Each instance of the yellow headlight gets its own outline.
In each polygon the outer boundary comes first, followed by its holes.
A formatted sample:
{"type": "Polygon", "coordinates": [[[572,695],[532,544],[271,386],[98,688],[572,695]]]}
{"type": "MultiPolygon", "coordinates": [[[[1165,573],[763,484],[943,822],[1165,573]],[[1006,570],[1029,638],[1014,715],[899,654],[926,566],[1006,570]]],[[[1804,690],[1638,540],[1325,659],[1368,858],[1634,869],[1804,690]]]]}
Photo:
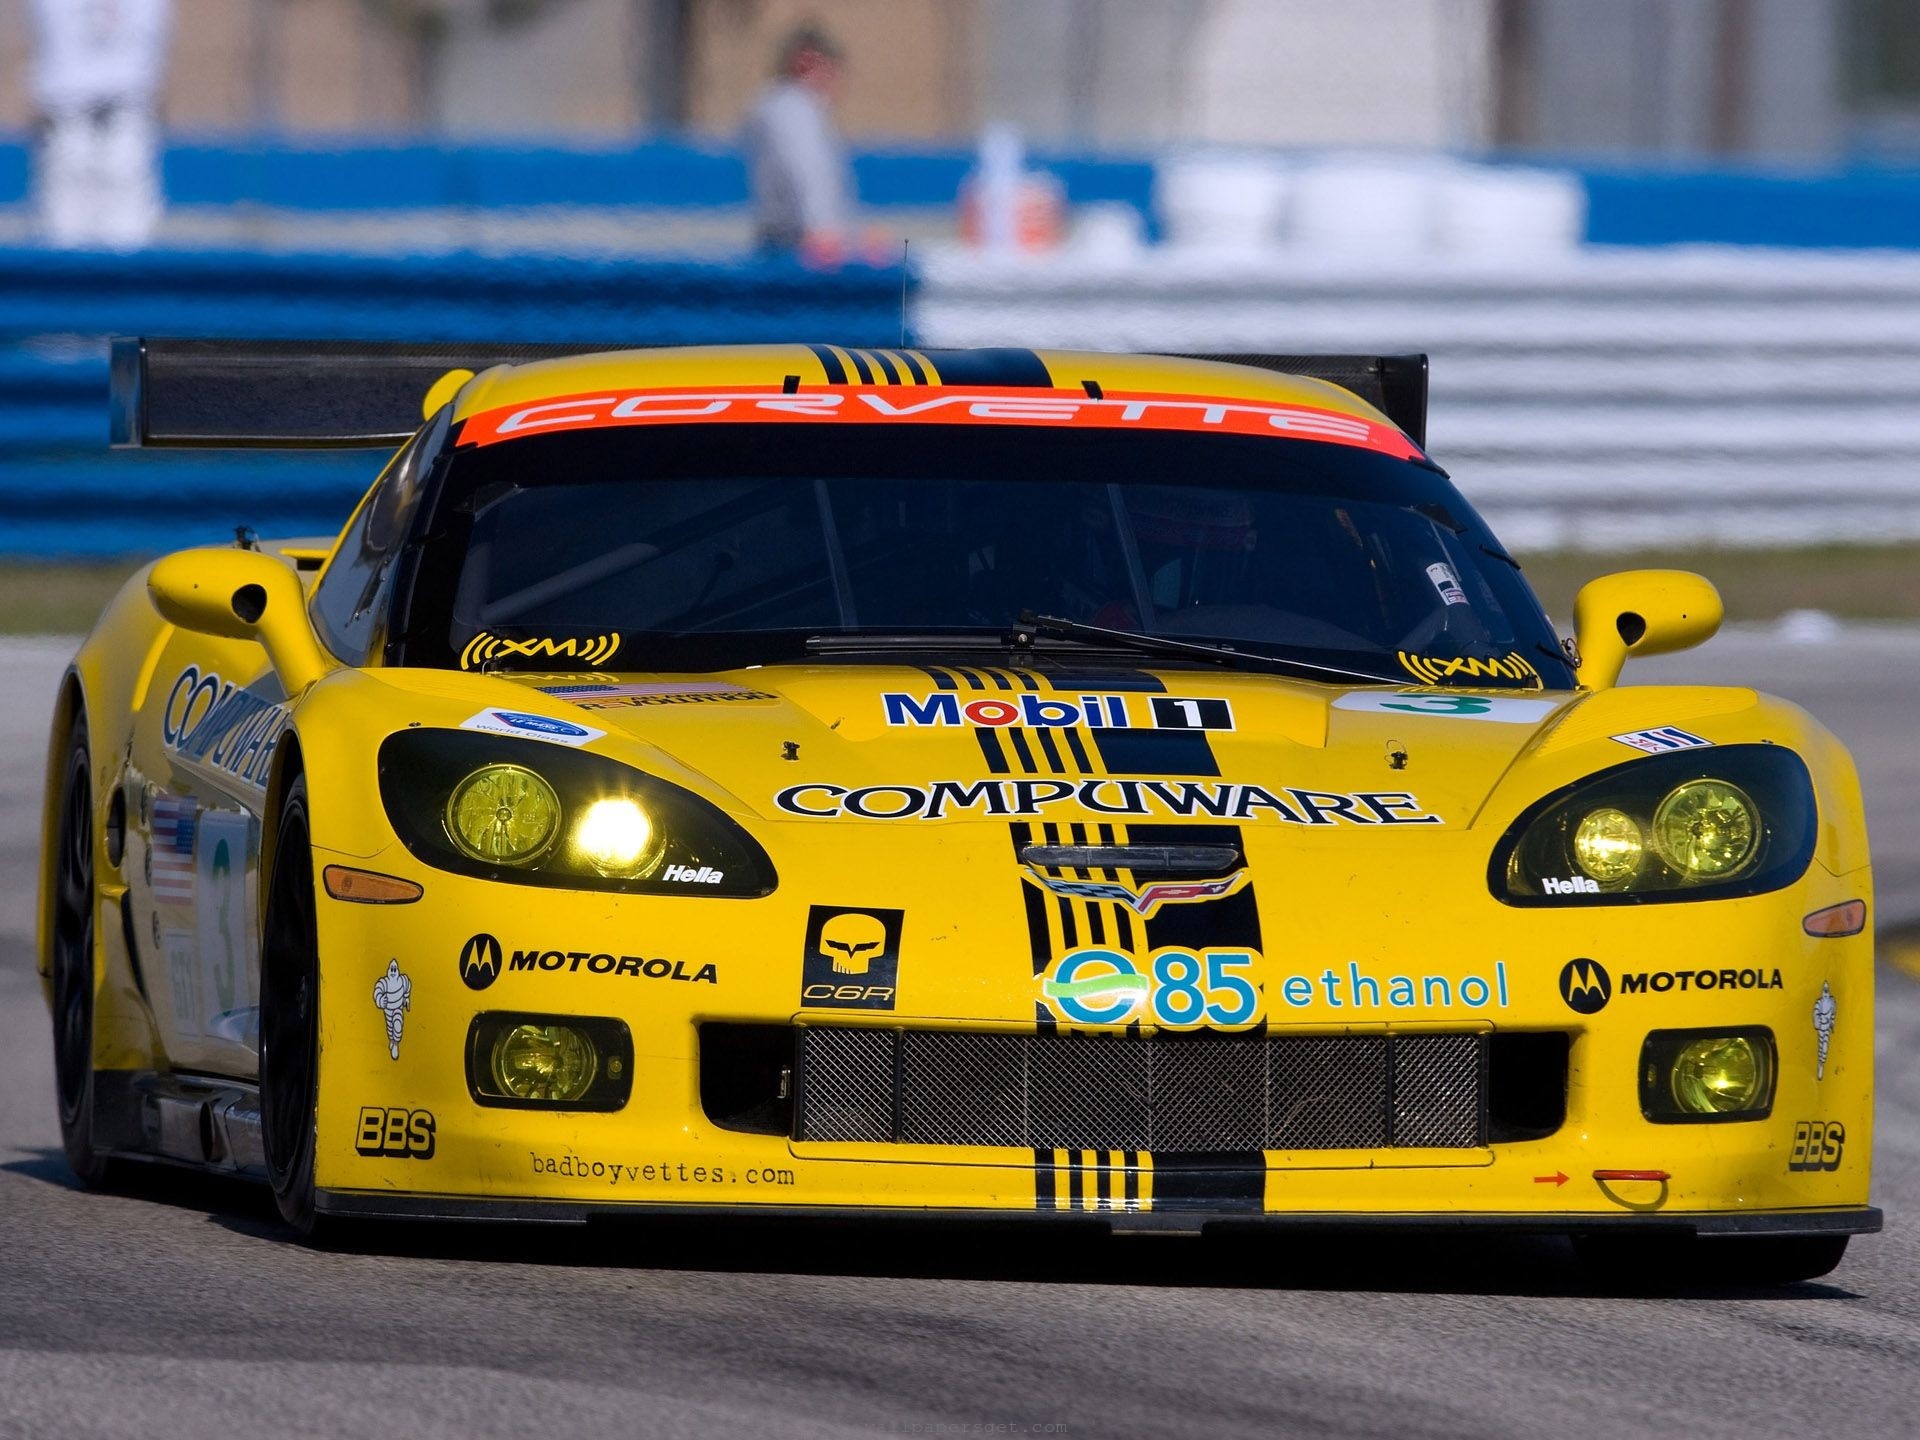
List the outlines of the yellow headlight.
{"type": "Polygon", "coordinates": [[[1757,855],[1761,830],[1757,808],[1743,790],[1715,778],[1687,782],[1665,796],[1653,817],[1653,842],[1662,859],[1686,879],[1708,880],[1732,878],[1748,867],[1757,855]]]}
{"type": "Polygon", "coordinates": [[[535,772],[517,765],[495,764],[481,767],[461,780],[448,800],[445,817],[447,831],[457,847],[475,860],[512,865],[526,865],[547,852],[559,828],[562,808],[551,786],[535,772]]]}
{"type": "Polygon", "coordinates": [[[630,798],[607,798],[594,802],[583,814],[573,833],[573,845],[579,856],[601,874],[628,878],[645,872],[658,858],[663,846],[646,811],[630,798]]]}
{"type": "Polygon", "coordinates": [[[1644,859],[1645,847],[1639,825],[1626,813],[1616,808],[1606,807],[1589,812],[1577,825],[1573,837],[1573,855],[1580,869],[1600,884],[1609,886],[1624,883],[1638,872],[1644,859]]]}
{"type": "Polygon", "coordinates": [[[523,1024],[503,1032],[495,1043],[490,1063],[494,1079],[504,1092],[520,1099],[567,1101],[581,1098],[592,1084],[597,1066],[593,1044],[583,1033],[569,1026],[523,1024]]]}
{"type": "Polygon", "coordinates": [[[1759,1108],[1769,1091],[1768,1060],[1762,1049],[1743,1036],[1722,1036],[1693,1041],[1679,1052],[1671,1066],[1671,1093],[1676,1104],[1683,1112],[1700,1115],[1733,1113],[1759,1108]]]}

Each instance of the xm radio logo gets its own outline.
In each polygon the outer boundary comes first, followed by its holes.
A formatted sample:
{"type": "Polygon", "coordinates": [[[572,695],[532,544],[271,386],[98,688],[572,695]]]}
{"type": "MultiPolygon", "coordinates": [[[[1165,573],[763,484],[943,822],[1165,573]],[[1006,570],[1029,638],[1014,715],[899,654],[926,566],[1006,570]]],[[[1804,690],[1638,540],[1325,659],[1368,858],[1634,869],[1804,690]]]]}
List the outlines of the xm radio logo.
{"type": "Polygon", "coordinates": [[[1597,1013],[1605,1007],[1611,997],[1612,985],[1608,971],[1596,961],[1582,958],[1569,961],[1560,972],[1559,986],[1563,1001],[1576,1013],[1588,1015],[1597,1013]]]}
{"type": "Polygon", "coordinates": [[[1484,679],[1494,681],[1519,682],[1538,689],[1543,683],[1538,671],[1516,651],[1504,657],[1486,659],[1466,657],[1448,659],[1413,655],[1400,650],[1398,658],[1403,667],[1427,684],[1438,685],[1484,679]]]}
{"type": "Polygon", "coordinates": [[[481,933],[471,937],[462,948],[459,960],[459,973],[464,983],[472,990],[484,990],[498,979],[502,969],[503,953],[500,942],[492,934],[481,933]]]}
{"type": "Polygon", "coordinates": [[[1245,871],[1239,871],[1227,877],[1216,879],[1152,882],[1136,890],[1118,882],[1086,881],[1055,877],[1029,872],[1029,877],[1054,894],[1098,902],[1109,901],[1124,904],[1143,917],[1151,916],[1161,904],[1210,900],[1223,897],[1233,892],[1245,878],[1245,871]]]}
{"type": "Polygon", "coordinates": [[[567,659],[588,666],[603,665],[620,650],[622,636],[616,632],[594,637],[514,639],[480,631],[468,642],[461,652],[460,665],[463,670],[477,669],[494,662],[517,657],[567,659]]]}

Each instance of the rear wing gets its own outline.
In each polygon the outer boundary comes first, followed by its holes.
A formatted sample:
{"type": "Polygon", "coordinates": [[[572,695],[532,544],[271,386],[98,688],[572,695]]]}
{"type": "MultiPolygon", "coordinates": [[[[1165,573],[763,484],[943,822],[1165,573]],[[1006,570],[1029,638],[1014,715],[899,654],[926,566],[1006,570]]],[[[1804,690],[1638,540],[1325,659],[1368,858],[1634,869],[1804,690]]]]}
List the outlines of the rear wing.
{"type": "Polygon", "coordinates": [[[1174,357],[1230,363],[1322,380],[1343,387],[1374,406],[1424,450],[1426,446],[1429,362],[1426,354],[1382,355],[1304,354],[1290,355],[1230,353],[1185,354],[1174,357]]]}
{"type": "MultiPolygon", "coordinates": [[[[114,339],[110,375],[111,443],[116,448],[231,448],[240,449],[393,448],[420,425],[422,400],[435,381],[453,369],[482,371],[493,366],[644,347],[600,344],[421,344],[402,342],[114,339]]],[[[1426,356],[1214,354],[1176,357],[1233,363],[1324,380],[1348,389],[1372,404],[1424,448],[1428,365],[1426,356]]]]}

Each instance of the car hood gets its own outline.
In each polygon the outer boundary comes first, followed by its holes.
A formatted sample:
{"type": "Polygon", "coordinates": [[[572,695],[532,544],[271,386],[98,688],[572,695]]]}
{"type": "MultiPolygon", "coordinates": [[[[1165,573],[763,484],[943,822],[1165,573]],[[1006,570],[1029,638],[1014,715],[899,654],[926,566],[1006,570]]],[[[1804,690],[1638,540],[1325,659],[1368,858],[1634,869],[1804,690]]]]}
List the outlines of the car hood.
{"type": "MultiPolygon", "coordinates": [[[[920,819],[962,824],[1024,817],[1043,821],[1143,823],[1220,820],[1340,826],[1417,824],[1446,830],[1471,825],[1505,774],[1598,699],[1605,714],[1574,731],[1576,740],[1633,720],[1614,692],[1471,691],[1414,687],[1323,684],[1277,676],[1190,669],[1060,669],[814,663],[770,666],[704,676],[628,674],[473,676],[495,704],[598,732],[584,740],[683,782],[696,778],[711,797],[736,813],[764,818],[920,819]]],[[[1713,710],[1753,701],[1751,692],[1721,692],[1713,710]]]]}

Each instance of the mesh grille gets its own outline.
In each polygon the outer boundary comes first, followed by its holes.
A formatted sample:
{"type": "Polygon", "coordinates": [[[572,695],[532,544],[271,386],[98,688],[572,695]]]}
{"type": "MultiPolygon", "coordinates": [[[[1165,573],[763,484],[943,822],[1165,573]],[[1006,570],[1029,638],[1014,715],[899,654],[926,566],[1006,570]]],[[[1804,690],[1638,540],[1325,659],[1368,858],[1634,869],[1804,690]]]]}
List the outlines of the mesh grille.
{"type": "Polygon", "coordinates": [[[1208,1152],[1286,1149],[1472,1148],[1485,1143],[1487,1038],[1472,1034],[1296,1037],[1021,1035],[808,1027],[799,1036],[796,1138],[815,1141],[889,1141],[941,1145],[1208,1152]]]}

